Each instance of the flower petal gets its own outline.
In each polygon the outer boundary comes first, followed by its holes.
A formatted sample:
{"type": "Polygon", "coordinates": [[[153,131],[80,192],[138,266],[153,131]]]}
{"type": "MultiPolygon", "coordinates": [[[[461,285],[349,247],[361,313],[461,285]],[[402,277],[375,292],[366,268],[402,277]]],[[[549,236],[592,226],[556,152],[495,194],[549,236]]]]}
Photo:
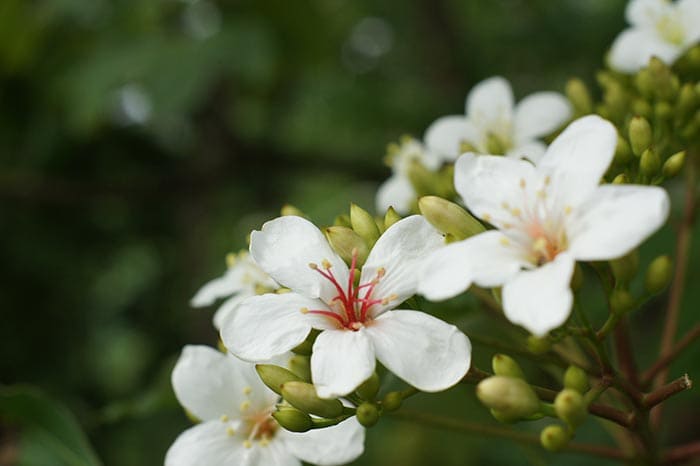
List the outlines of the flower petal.
{"type": "Polygon", "coordinates": [[[664,41],[650,30],[646,29],[629,28],[621,32],[612,44],[608,59],[611,68],[624,73],[634,73],[647,66],[652,56],[656,56],[668,65],[672,64],[680,54],[682,49],[670,43],[664,41]]]}
{"type": "Polygon", "coordinates": [[[455,160],[462,152],[461,148],[462,142],[468,142],[472,145],[479,145],[482,138],[480,133],[474,125],[464,116],[446,116],[440,118],[431,124],[426,131],[424,137],[425,143],[429,151],[436,153],[442,158],[449,161],[455,160]]]}
{"type": "Polygon", "coordinates": [[[432,253],[425,262],[420,271],[419,286],[418,291],[428,299],[434,301],[439,301],[453,297],[467,290],[472,282],[484,287],[494,287],[502,285],[518,272],[521,268],[529,265],[522,250],[502,233],[496,230],[490,230],[462,241],[450,244],[432,253]]]}
{"type": "Polygon", "coordinates": [[[482,81],[472,88],[467,98],[466,105],[466,113],[470,121],[480,128],[487,129],[501,128],[505,124],[510,124],[513,117],[513,109],[514,105],[512,89],[508,81],[501,77],[497,76],[482,81]]]}
{"type": "Polygon", "coordinates": [[[286,352],[303,342],[313,326],[324,328],[329,325],[324,317],[301,312],[302,308],[317,310],[327,309],[324,303],[319,300],[307,298],[295,293],[284,293],[282,294],[267,294],[249,297],[240,303],[233,314],[222,323],[221,337],[228,350],[241,359],[256,362],[268,360],[286,352]]]}
{"type": "Polygon", "coordinates": [[[364,451],[365,430],[354,417],[331,427],[313,430],[303,433],[295,433],[287,431],[279,431],[276,435],[282,438],[287,449],[297,457],[306,462],[319,465],[336,465],[348,463],[358,458],[364,451]]]}
{"type": "Polygon", "coordinates": [[[238,294],[231,297],[227,300],[218,308],[213,317],[213,322],[214,326],[217,330],[221,330],[223,323],[241,302],[250,296],[246,294],[238,294]]]}
{"type": "Polygon", "coordinates": [[[190,302],[191,307],[202,307],[211,305],[220,298],[229,296],[240,291],[245,287],[240,279],[240,272],[234,268],[229,268],[223,276],[214,279],[208,282],[200,288],[190,302]]]}
{"type": "Polygon", "coordinates": [[[572,115],[571,105],[563,95],[555,92],[539,92],[530,95],[521,100],[515,108],[514,123],[514,139],[516,144],[548,135],[563,125],[572,115]]]}
{"type": "Polygon", "coordinates": [[[670,2],[663,0],[631,0],[626,7],[625,16],[628,22],[633,25],[646,27],[652,29],[656,27],[656,23],[661,16],[669,13],[672,8],[670,2]]]}
{"type": "Polygon", "coordinates": [[[372,315],[378,315],[382,310],[395,307],[402,302],[415,294],[418,283],[418,269],[428,254],[444,245],[444,238],[423,216],[415,215],[400,220],[385,231],[380,237],[372,249],[362,269],[360,283],[367,283],[376,277],[380,268],[384,268],[384,275],[380,278],[371,295],[373,299],[381,299],[396,295],[390,302],[386,304],[377,303],[371,309],[372,315]]]}
{"type": "Polygon", "coordinates": [[[165,459],[165,466],[191,466],[196,465],[219,466],[227,466],[232,464],[249,466],[253,464],[250,457],[252,449],[246,449],[243,445],[243,441],[237,437],[231,438],[226,432],[226,425],[218,420],[212,420],[191,427],[178,436],[167,452],[165,459]]]}
{"type": "Polygon", "coordinates": [[[620,185],[602,185],[596,191],[589,201],[576,210],[567,230],[570,237],[570,251],[577,260],[608,260],[623,256],[641,243],[664,224],[669,214],[669,196],[663,188],[649,186],[620,185]]]}
{"type": "Polygon", "coordinates": [[[675,4],[678,16],[683,23],[685,31],[685,44],[690,45],[696,43],[700,37],[700,3],[696,0],[678,0],[675,4]]]}
{"type": "Polygon", "coordinates": [[[519,142],[518,145],[507,151],[506,156],[510,158],[522,159],[526,159],[536,164],[541,158],[545,152],[547,147],[544,143],[536,140],[519,142]]]}
{"type": "Polygon", "coordinates": [[[503,306],[506,317],[512,322],[522,326],[535,335],[542,336],[551,330],[560,326],[566,321],[570,313],[573,300],[573,296],[570,287],[570,281],[574,270],[575,260],[567,253],[560,253],[553,261],[532,270],[523,270],[505,285],[502,290],[503,306]]]}
{"type": "Polygon", "coordinates": [[[258,456],[256,460],[251,466],[301,466],[301,462],[297,457],[288,447],[280,435],[284,431],[281,430],[276,433],[274,438],[265,446],[259,446],[255,445],[251,448],[257,451],[258,456]]]}
{"type": "Polygon", "coordinates": [[[333,251],[322,232],[309,221],[297,216],[283,216],[265,223],[260,231],[252,231],[250,251],[253,258],[265,272],[280,284],[308,297],[315,298],[319,297],[328,303],[337,293],[331,282],[309,267],[310,263],[320,264],[324,259],[330,262],[333,272],[340,283],[345,283],[348,278],[348,268],[339,256],[333,251]]]}
{"type": "Polygon", "coordinates": [[[412,204],[416,199],[416,193],[409,179],[401,175],[395,174],[388,179],[379,187],[376,198],[376,204],[377,212],[385,212],[389,207],[393,207],[399,214],[406,214],[410,212],[412,204]]]}
{"type": "Polygon", "coordinates": [[[456,327],[425,313],[411,310],[397,310],[383,314],[367,327],[367,333],[371,339],[379,361],[400,378],[422,391],[433,392],[444,390],[456,384],[469,370],[471,358],[471,345],[468,338],[456,327]]]}
{"type": "Polygon", "coordinates": [[[554,197],[560,202],[564,202],[575,206],[587,198],[598,186],[602,177],[612,161],[617,143],[617,131],[611,123],[596,115],[591,115],[574,120],[551,144],[537,166],[538,172],[551,178],[554,197]]]}
{"type": "Polygon", "coordinates": [[[233,419],[240,418],[240,405],[245,401],[249,402],[252,409],[264,409],[275,401],[276,395],[261,383],[252,364],[244,362],[206,346],[187,345],[183,350],[173,370],[171,379],[174,391],[181,405],[198,418],[205,421],[216,419],[225,414],[233,419]]]}
{"type": "Polygon", "coordinates": [[[344,330],[327,330],[319,334],[313,346],[311,361],[312,380],[319,397],[330,398],[346,395],[354,390],[374,372],[375,366],[374,350],[370,341],[366,334],[366,329],[362,328],[358,331],[344,330]]]}

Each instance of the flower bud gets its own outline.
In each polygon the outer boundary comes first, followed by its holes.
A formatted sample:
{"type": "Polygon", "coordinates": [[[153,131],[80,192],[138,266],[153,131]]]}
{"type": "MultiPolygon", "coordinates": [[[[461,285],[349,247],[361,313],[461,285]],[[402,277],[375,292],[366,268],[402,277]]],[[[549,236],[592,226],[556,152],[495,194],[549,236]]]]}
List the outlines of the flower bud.
{"type": "Polygon", "coordinates": [[[584,370],[576,366],[570,365],[564,373],[564,387],[568,389],[573,389],[582,395],[590,389],[590,385],[588,377],[584,370]]]}
{"type": "Polygon", "coordinates": [[[379,390],[380,386],[380,379],[376,372],[375,372],[357,388],[356,392],[362,399],[370,401],[374,400],[379,390]]]}
{"type": "Polygon", "coordinates": [[[272,417],[284,428],[292,432],[306,432],[311,429],[313,423],[311,418],[308,414],[290,406],[278,406],[277,411],[272,413],[272,417]]]}
{"type": "Polygon", "coordinates": [[[314,342],[320,331],[315,329],[312,329],[307,336],[305,340],[294,348],[291,350],[296,354],[305,356],[309,356],[312,354],[312,350],[314,342]]]}
{"type": "Polygon", "coordinates": [[[670,178],[676,176],[680,172],[684,165],[686,153],[685,151],[681,151],[670,156],[664,163],[662,167],[662,173],[666,178],[670,178]]]}
{"type": "Polygon", "coordinates": [[[380,232],[372,215],[357,205],[352,202],[350,209],[350,219],[352,228],[358,235],[364,239],[367,245],[371,248],[380,236],[380,232]]]}
{"type": "Polygon", "coordinates": [[[612,180],[612,184],[626,184],[628,183],[628,179],[626,175],[624,173],[620,173],[612,180]]]}
{"type": "Polygon", "coordinates": [[[640,93],[642,95],[646,98],[651,98],[654,94],[654,84],[652,74],[649,70],[645,68],[639,71],[635,77],[635,82],[636,86],[640,93]]]}
{"type": "Polygon", "coordinates": [[[644,117],[636,116],[629,122],[629,130],[628,134],[632,150],[635,155],[641,156],[644,151],[649,148],[652,142],[652,132],[648,121],[644,117]]]}
{"type": "Polygon", "coordinates": [[[559,451],[567,445],[571,437],[571,435],[560,425],[554,424],[548,426],[543,429],[540,435],[540,443],[546,450],[554,452],[559,451]]]}
{"type": "Polygon", "coordinates": [[[586,416],[587,412],[587,407],[581,394],[577,390],[566,388],[555,397],[554,405],[557,416],[572,427],[575,427],[582,423],[586,416]]]}
{"type": "Polygon", "coordinates": [[[622,137],[618,136],[618,141],[616,147],[614,158],[615,162],[619,164],[623,165],[631,161],[633,156],[630,146],[626,139],[622,137]]]}
{"type": "Polygon", "coordinates": [[[638,252],[635,248],[633,251],[622,257],[610,261],[610,266],[616,282],[626,284],[630,282],[635,277],[638,270],[639,262],[639,257],[638,252]]]}
{"type": "Polygon", "coordinates": [[[610,307],[612,313],[618,315],[622,315],[627,313],[633,310],[635,305],[635,301],[633,297],[630,292],[624,289],[616,289],[611,292],[609,299],[610,307]]]}
{"type": "Polygon", "coordinates": [[[277,394],[281,394],[281,388],[283,384],[293,381],[303,381],[303,379],[296,374],[284,368],[270,364],[256,364],[255,368],[259,376],[263,383],[277,394]]]}
{"type": "Polygon", "coordinates": [[[317,396],[314,386],[308,383],[297,381],[291,381],[283,384],[281,388],[281,394],[286,401],[296,408],[306,413],[315,415],[326,418],[333,418],[342,414],[343,406],[339,400],[335,399],[322,399],[317,396]]]}
{"type": "Polygon", "coordinates": [[[301,210],[294,206],[290,204],[286,204],[281,208],[281,212],[280,212],[282,216],[297,216],[306,218],[306,216],[301,210]]]}
{"type": "Polygon", "coordinates": [[[429,170],[418,161],[413,159],[409,164],[407,172],[407,176],[414,188],[414,189],[418,196],[428,194],[434,192],[435,188],[438,183],[438,174],[429,170]]]}
{"type": "Polygon", "coordinates": [[[301,355],[294,355],[289,362],[289,367],[292,372],[297,375],[303,380],[309,382],[311,381],[310,357],[301,355]]]}
{"type": "Polygon", "coordinates": [[[632,112],[636,115],[642,116],[646,118],[650,118],[653,114],[653,109],[649,102],[641,98],[633,100],[632,107],[632,112]]]}
{"type": "Polygon", "coordinates": [[[459,149],[461,154],[468,153],[474,153],[478,152],[478,151],[475,146],[468,141],[466,140],[461,140],[460,143],[459,149]]]}
{"type": "Polygon", "coordinates": [[[652,176],[658,173],[661,167],[661,161],[659,156],[656,151],[651,149],[646,149],[643,153],[641,157],[640,164],[640,172],[647,176],[652,176]]]}
{"type": "Polygon", "coordinates": [[[551,348],[551,343],[548,338],[544,337],[538,337],[533,335],[527,336],[526,346],[530,352],[537,355],[547,353],[551,348]]]}
{"type": "Polygon", "coordinates": [[[567,83],[565,89],[566,95],[571,102],[573,106],[575,114],[580,116],[592,113],[593,108],[591,96],[582,80],[575,78],[571,78],[567,83]]]}
{"type": "Polygon", "coordinates": [[[684,116],[689,114],[697,107],[698,103],[697,96],[695,92],[694,85],[690,83],[685,83],[682,87],[679,94],[677,106],[677,112],[684,116]]]}
{"type": "Polygon", "coordinates": [[[575,263],[574,272],[571,279],[570,286],[573,292],[578,292],[583,285],[584,277],[584,273],[579,263],[575,263]]]}
{"type": "Polygon", "coordinates": [[[363,238],[350,228],[339,226],[332,226],[325,229],[326,236],[330,244],[338,255],[347,263],[351,262],[354,254],[357,253],[358,264],[362,264],[366,259],[369,252],[369,249],[363,238]]]}
{"type": "Polygon", "coordinates": [[[356,416],[359,423],[365,427],[370,427],[374,426],[377,422],[379,418],[379,411],[376,405],[372,403],[364,402],[359,405],[356,410],[356,416]]]}
{"type": "Polygon", "coordinates": [[[465,210],[456,204],[436,196],[425,196],[420,198],[418,203],[421,214],[440,232],[451,234],[457,240],[461,240],[482,232],[486,229],[481,224],[465,210]]]}
{"type": "Polygon", "coordinates": [[[402,219],[402,218],[396,211],[393,207],[389,207],[384,217],[384,229],[386,230],[392,225],[402,219]]]}
{"type": "Polygon", "coordinates": [[[490,413],[495,420],[502,423],[507,424],[511,424],[521,419],[518,417],[513,417],[495,409],[490,409],[490,413]]]}
{"type": "Polygon", "coordinates": [[[386,394],[383,399],[381,403],[383,410],[388,412],[392,412],[398,410],[401,406],[403,401],[403,397],[400,392],[393,391],[386,394]]]}
{"type": "Polygon", "coordinates": [[[517,378],[497,375],[483,380],[476,386],[476,394],[480,401],[487,407],[498,411],[508,418],[524,418],[533,415],[539,411],[540,407],[540,402],[535,393],[528,383],[521,379],[517,378]]]}
{"type": "Polygon", "coordinates": [[[653,260],[647,269],[645,276],[644,286],[647,292],[651,294],[656,294],[664,290],[669,283],[671,279],[673,271],[671,258],[666,255],[662,255],[653,260]]]}
{"type": "Polygon", "coordinates": [[[494,373],[498,376],[502,376],[513,377],[525,380],[525,376],[522,370],[515,360],[508,356],[507,355],[498,353],[493,356],[492,361],[492,366],[494,373]]]}
{"type": "Polygon", "coordinates": [[[651,78],[651,82],[653,86],[654,95],[660,99],[674,99],[678,92],[680,87],[677,76],[673,75],[668,65],[654,55],[650,60],[647,68],[650,72],[651,78]]]}
{"type": "Polygon", "coordinates": [[[657,103],[654,107],[654,111],[655,115],[658,120],[667,120],[671,118],[674,114],[674,108],[667,102],[663,101],[657,103]]]}
{"type": "Polygon", "coordinates": [[[340,226],[344,227],[351,228],[351,224],[349,215],[345,214],[341,214],[335,217],[333,225],[336,226],[340,226]]]}

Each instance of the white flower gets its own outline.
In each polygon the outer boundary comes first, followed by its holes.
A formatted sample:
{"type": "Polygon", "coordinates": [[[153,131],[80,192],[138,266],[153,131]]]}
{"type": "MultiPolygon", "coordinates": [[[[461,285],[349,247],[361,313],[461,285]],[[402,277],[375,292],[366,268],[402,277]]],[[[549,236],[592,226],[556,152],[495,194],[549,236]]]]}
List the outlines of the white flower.
{"type": "Polygon", "coordinates": [[[312,379],[319,396],[326,398],[347,395],[375,372],[375,358],[406,382],[424,391],[439,391],[454,385],[464,376],[470,365],[471,348],[468,338],[455,327],[427,314],[412,310],[391,310],[415,293],[418,267],[429,253],[444,244],[441,235],[420,216],[411,216],[392,225],[377,241],[361,270],[359,285],[355,285],[356,267],[349,268],[332,249],[320,230],[302,217],[286,216],[268,222],[251,236],[251,253],[260,266],[280,284],[291,289],[291,293],[256,296],[246,299],[224,323],[221,334],[224,344],[235,355],[248,361],[263,361],[290,350],[304,341],[312,327],[322,331],[315,341],[311,361],[312,379]]]}
{"type": "Polygon", "coordinates": [[[227,315],[244,299],[250,296],[278,289],[279,285],[256,264],[247,251],[243,251],[236,255],[231,254],[227,258],[228,268],[224,275],[208,282],[197,292],[190,302],[192,307],[202,307],[211,305],[220,298],[230,297],[218,309],[213,318],[214,325],[217,329],[221,329],[221,324],[227,315]]]}
{"type": "Polygon", "coordinates": [[[455,186],[466,205],[473,213],[498,228],[447,246],[431,255],[422,272],[418,291],[431,300],[447,299],[466,290],[472,282],[484,287],[502,287],[503,310],[509,320],[523,326],[534,334],[542,335],[566,322],[572,306],[571,278],[576,260],[593,261],[614,259],[625,254],[637,246],[664,223],[668,214],[669,200],[665,191],[659,187],[598,184],[612,160],[618,135],[613,125],[597,116],[588,116],[575,121],[552,143],[538,164],[534,166],[527,161],[494,156],[463,155],[455,165],[455,186]]]}
{"type": "Polygon", "coordinates": [[[184,432],[177,438],[166,454],[165,466],[301,466],[301,460],[322,465],[334,465],[350,462],[362,454],[364,447],[364,430],[354,417],[335,426],[303,433],[292,433],[281,428],[271,416],[279,397],[260,381],[252,364],[241,361],[230,355],[226,355],[206,346],[185,346],[172,374],[172,384],[178,400],[190,413],[202,421],[184,432]]]}
{"type": "Polygon", "coordinates": [[[412,202],[416,200],[417,195],[409,177],[409,171],[412,163],[416,161],[431,171],[438,171],[443,161],[430,151],[417,139],[411,137],[402,140],[395,152],[391,154],[392,176],[383,183],[379,188],[376,199],[376,207],[378,212],[385,212],[389,207],[393,207],[398,213],[405,214],[410,212],[412,202]]]}
{"type": "Polygon", "coordinates": [[[493,154],[492,141],[496,141],[502,150],[496,153],[518,158],[526,157],[534,162],[545,152],[545,145],[537,139],[549,134],[561,126],[571,117],[572,111],[567,99],[559,93],[551,92],[537,92],[526,97],[515,106],[511,86],[503,77],[492,77],[481,82],[472,89],[466,99],[466,116],[456,115],[439,118],[427,129],[424,140],[428,148],[448,160],[454,160],[464,152],[464,143],[469,143],[478,153],[493,154]]]}
{"type": "Polygon", "coordinates": [[[633,73],[646,66],[652,56],[656,56],[665,63],[670,65],[689,48],[700,40],[700,0],[680,0],[676,2],[672,2],[665,0],[632,0],[627,4],[626,15],[627,20],[632,26],[620,33],[612,45],[609,57],[610,67],[622,72],[633,73]]]}

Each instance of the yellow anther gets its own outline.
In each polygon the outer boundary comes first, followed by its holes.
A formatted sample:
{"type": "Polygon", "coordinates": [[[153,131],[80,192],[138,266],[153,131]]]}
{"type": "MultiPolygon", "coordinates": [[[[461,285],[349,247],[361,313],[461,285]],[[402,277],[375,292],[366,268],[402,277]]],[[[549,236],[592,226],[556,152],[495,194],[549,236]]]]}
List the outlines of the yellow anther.
{"type": "Polygon", "coordinates": [[[570,206],[566,206],[564,210],[564,213],[567,215],[571,214],[573,210],[574,209],[570,206]]]}
{"type": "Polygon", "coordinates": [[[481,217],[484,221],[489,222],[491,221],[491,215],[487,213],[484,213],[481,217]]]}
{"type": "Polygon", "coordinates": [[[327,270],[331,268],[332,266],[330,262],[326,259],[323,259],[322,264],[323,268],[327,270]]]}
{"type": "Polygon", "coordinates": [[[243,393],[246,395],[250,395],[252,392],[252,388],[248,386],[247,386],[243,389],[243,393]]]}
{"type": "Polygon", "coordinates": [[[302,307],[300,310],[301,313],[304,314],[308,314],[306,313],[310,312],[308,308],[306,307],[302,307]]]}
{"type": "Polygon", "coordinates": [[[516,217],[520,217],[521,213],[521,210],[518,208],[514,208],[511,210],[511,214],[516,217]]]}
{"type": "Polygon", "coordinates": [[[259,441],[259,445],[262,447],[265,447],[269,445],[270,442],[269,439],[265,438],[263,438],[259,441]]]}
{"type": "Polygon", "coordinates": [[[228,253],[226,257],[226,264],[228,268],[232,268],[235,264],[237,260],[236,254],[232,253],[228,253]]]}
{"type": "Polygon", "coordinates": [[[504,229],[511,229],[513,226],[513,224],[509,223],[504,223],[502,227],[504,229]]]}
{"type": "Polygon", "coordinates": [[[250,401],[246,400],[240,404],[240,411],[245,411],[250,408],[250,404],[251,405],[250,401]]]}
{"type": "Polygon", "coordinates": [[[227,435],[232,437],[235,436],[236,432],[235,431],[232,427],[228,427],[226,430],[227,435]]]}
{"type": "Polygon", "coordinates": [[[545,187],[546,186],[548,186],[551,182],[551,177],[548,175],[547,175],[544,180],[545,187]]]}
{"type": "Polygon", "coordinates": [[[501,205],[503,209],[509,210],[510,208],[509,204],[508,203],[504,201],[501,205]]]}
{"type": "Polygon", "coordinates": [[[310,263],[308,264],[309,268],[310,268],[314,270],[318,269],[318,265],[315,263],[310,263]]]}
{"type": "Polygon", "coordinates": [[[541,252],[546,252],[547,250],[547,246],[548,242],[546,238],[542,237],[539,237],[534,241],[532,246],[534,251],[541,252]]]}
{"type": "Polygon", "coordinates": [[[382,278],[385,274],[386,272],[384,267],[380,267],[377,271],[376,273],[377,279],[382,278]]]}
{"type": "Polygon", "coordinates": [[[225,414],[220,417],[221,422],[227,422],[229,421],[229,417],[225,414]]]}
{"type": "Polygon", "coordinates": [[[252,443],[248,440],[246,440],[243,442],[243,446],[248,449],[252,447],[252,443]]]}
{"type": "Polygon", "coordinates": [[[524,178],[521,178],[519,183],[520,187],[524,189],[526,186],[526,182],[524,178]]]}
{"type": "Polygon", "coordinates": [[[387,305],[390,301],[396,300],[398,297],[398,295],[396,294],[391,294],[391,295],[382,299],[382,303],[383,305],[387,305]]]}
{"type": "Polygon", "coordinates": [[[500,243],[504,246],[509,246],[511,244],[508,238],[503,237],[500,239],[500,243]]]}
{"type": "Polygon", "coordinates": [[[539,198],[546,198],[547,194],[545,190],[541,189],[536,192],[538,193],[536,193],[539,198]]]}

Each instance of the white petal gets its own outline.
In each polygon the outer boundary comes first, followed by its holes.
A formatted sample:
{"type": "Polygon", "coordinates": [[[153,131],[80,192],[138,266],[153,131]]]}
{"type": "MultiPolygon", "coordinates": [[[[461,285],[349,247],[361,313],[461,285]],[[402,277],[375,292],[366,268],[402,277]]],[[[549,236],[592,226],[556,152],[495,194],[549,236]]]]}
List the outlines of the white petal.
{"type": "Polygon", "coordinates": [[[372,249],[362,269],[360,283],[367,283],[373,279],[380,268],[384,268],[384,275],[375,287],[371,296],[374,299],[382,299],[396,294],[394,299],[386,305],[376,304],[371,308],[372,315],[376,315],[384,309],[395,307],[408,298],[415,294],[418,283],[418,270],[429,254],[444,245],[444,240],[441,234],[421,216],[415,215],[400,220],[385,231],[378,240],[372,249]]]}
{"type": "Polygon", "coordinates": [[[555,198],[560,202],[565,202],[574,206],[586,199],[598,186],[602,177],[612,161],[617,143],[617,131],[611,123],[595,115],[591,115],[574,120],[551,144],[537,166],[538,172],[551,176],[552,188],[555,198]]]}
{"type": "Polygon", "coordinates": [[[682,50],[681,48],[664,41],[652,31],[645,29],[630,28],[625,30],[619,34],[613,43],[608,58],[610,67],[621,72],[630,73],[634,73],[647,66],[652,56],[656,56],[665,63],[672,64],[680,54],[682,50]]]}
{"type": "Polygon", "coordinates": [[[685,44],[690,45],[696,43],[700,37],[700,2],[696,0],[678,0],[676,3],[676,7],[678,14],[682,21],[685,29],[685,44]]]}
{"type": "Polygon", "coordinates": [[[627,185],[604,185],[599,187],[589,201],[576,210],[567,230],[570,237],[569,251],[579,260],[608,260],[622,256],[640,244],[665,223],[669,213],[669,198],[665,190],[659,187],[627,185]]]}
{"type": "Polygon", "coordinates": [[[296,433],[285,431],[279,431],[277,435],[282,438],[288,450],[296,456],[306,462],[323,466],[346,464],[358,458],[364,451],[365,430],[354,417],[342,422],[338,425],[326,428],[313,430],[303,433],[296,433]]]}
{"type": "Polygon", "coordinates": [[[515,108],[514,125],[514,137],[516,144],[550,134],[560,127],[571,117],[572,113],[571,107],[567,99],[561,94],[554,92],[539,92],[530,95],[521,100],[515,108]]]}
{"type": "Polygon", "coordinates": [[[250,466],[301,466],[301,462],[293,452],[291,452],[286,443],[280,435],[284,430],[279,430],[271,441],[267,445],[263,446],[254,445],[252,449],[257,451],[257,456],[256,461],[250,466]]]}
{"type": "Polygon", "coordinates": [[[265,223],[260,231],[252,231],[250,251],[253,258],[265,272],[280,284],[306,296],[314,298],[319,297],[328,303],[337,293],[330,281],[322,277],[320,273],[308,267],[311,262],[320,265],[324,259],[329,261],[332,266],[332,271],[339,282],[344,283],[348,280],[348,268],[339,256],[333,251],[322,232],[314,224],[300,217],[292,216],[283,216],[265,223]]]}
{"type": "Polygon", "coordinates": [[[499,156],[465,154],[457,160],[455,167],[455,188],[462,198],[465,204],[473,214],[486,221],[499,225],[503,222],[497,220],[508,214],[503,207],[505,202],[512,208],[522,208],[524,201],[521,185],[525,185],[529,188],[535,186],[536,176],[535,167],[527,161],[499,156]]]}
{"type": "Polygon", "coordinates": [[[553,261],[535,269],[522,271],[503,287],[502,292],[504,313],[509,320],[524,327],[534,335],[542,336],[551,330],[560,326],[566,321],[570,313],[573,299],[570,284],[575,262],[569,254],[561,253],[553,261]]]}
{"type": "Polygon", "coordinates": [[[223,323],[234,310],[242,301],[250,296],[246,294],[240,294],[231,297],[227,300],[218,308],[213,317],[213,325],[217,330],[221,330],[223,323]]]}
{"type": "Polygon", "coordinates": [[[331,398],[346,395],[354,390],[374,372],[375,366],[374,350],[366,334],[366,330],[362,328],[358,331],[344,330],[327,330],[319,334],[313,346],[311,361],[311,367],[313,383],[320,398],[331,398]]]}
{"type": "Polygon", "coordinates": [[[315,310],[328,308],[320,300],[307,298],[295,293],[284,293],[282,294],[268,294],[250,297],[241,302],[234,313],[222,322],[221,339],[230,352],[242,359],[255,362],[268,360],[290,350],[304,341],[312,327],[324,323],[324,318],[315,315],[302,313],[302,308],[315,310]]]}
{"type": "MultiPolygon", "coordinates": [[[[480,128],[492,130],[511,124],[513,117],[513,108],[514,104],[512,90],[510,85],[506,79],[497,76],[482,81],[472,88],[467,98],[466,105],[466,112],[469,120],[480,128]]],[[[501,131],[494,131],[498,133],[501,131]]]]}
{"type": "Polygon", "coordinates": [[[406,214],[410,212],[412,204],[416,199],[416,193],[409,179],[401,175],[395,174],[388,179],[379,187],[376,198],[376,204],[377,212],[384,213],[389,207],[393,207],[399,214],[406,214]]]}
{"type": "Polygon", "coordinates": [[[547,147],[544,143],[534,140],[529,141],[525,141],[518,143],[518,145],[507,151],[506,156],[510,158],[522,159],[526,159],[536,164],[544,154],[547,147]]]}
{"type": "Polygon", "coordinates": [[[240,406],[242,402],[249,401],[252,409],[264,409],[276,400],[276,395],[261,383],[252,364],[241,361],[230,355],[224,354],[210,347],[189,345],[185,347],[172,372],[172,385],[179,402],[196,417],[205,421],[219,418],[225,414],[233,419],[240,418],[240,406]]]}
{"type": "Polygon", "coordinates": [[[432,392],[444,390],[456,384],[469,370],[471,358],[471,346],[467,337],[456,327],[425,313],[411,310],[397,310],[383,314],[367,327],[367,332],[373,342],[378,360],[396,375],[411,385],[423,391],[432,392]]]}
{"type": "Polygon", "coordinates": [[[200,288],[190,302],[191,307],[202,307],[210,305],[220,298],[229,296],[242,290],[244,286],[240,280],[239,273],[233,268],[229,268],[224,275],[208,282],[200,288]]]}
{"type": "Polygon", "coordinates": [[[420,275],[418,291],[428,299],[434,301],[439,301],[453,297],[467,290],[472,282],[484,287],[495,287],[501,285],[517,274],[521,267],[529,265],[522,250],[502,233],[496,230],[490,230],[462,241],[450,244],[432,253],[420,269],[420,275]]]}
{"type": "Polygon", "coordinates": [[[649,28],[654,28],[657,22],[661,16],[668,13],[671,9],[671,3],[665,0],[631,0],[627,6],[625,14],[627,21],[631,24],[637,26],[641,26],[649,28]]]}
{"type": "Polygon", "coordinates": [[[425,133],[424,140],[428,150],[436,153],[446,160],[451,161],[456,159],[462,152],[461,148],[462,142],[468,142],[472,145],[478,145],[482,138],[480,133],[468,119],[464,116],[446,116],[438,119],[429,126],[425,133]]]}
{"type": "Polygon", "coordinates": [[[240,465],[251,466],[250,453],[243,445],[242,438],[227,436],[225,424],[216,419],[193,426],[179,435],[167,452],[165,460],[165,466],[192,466],[196,465],[219,466],[240,465]]]}

